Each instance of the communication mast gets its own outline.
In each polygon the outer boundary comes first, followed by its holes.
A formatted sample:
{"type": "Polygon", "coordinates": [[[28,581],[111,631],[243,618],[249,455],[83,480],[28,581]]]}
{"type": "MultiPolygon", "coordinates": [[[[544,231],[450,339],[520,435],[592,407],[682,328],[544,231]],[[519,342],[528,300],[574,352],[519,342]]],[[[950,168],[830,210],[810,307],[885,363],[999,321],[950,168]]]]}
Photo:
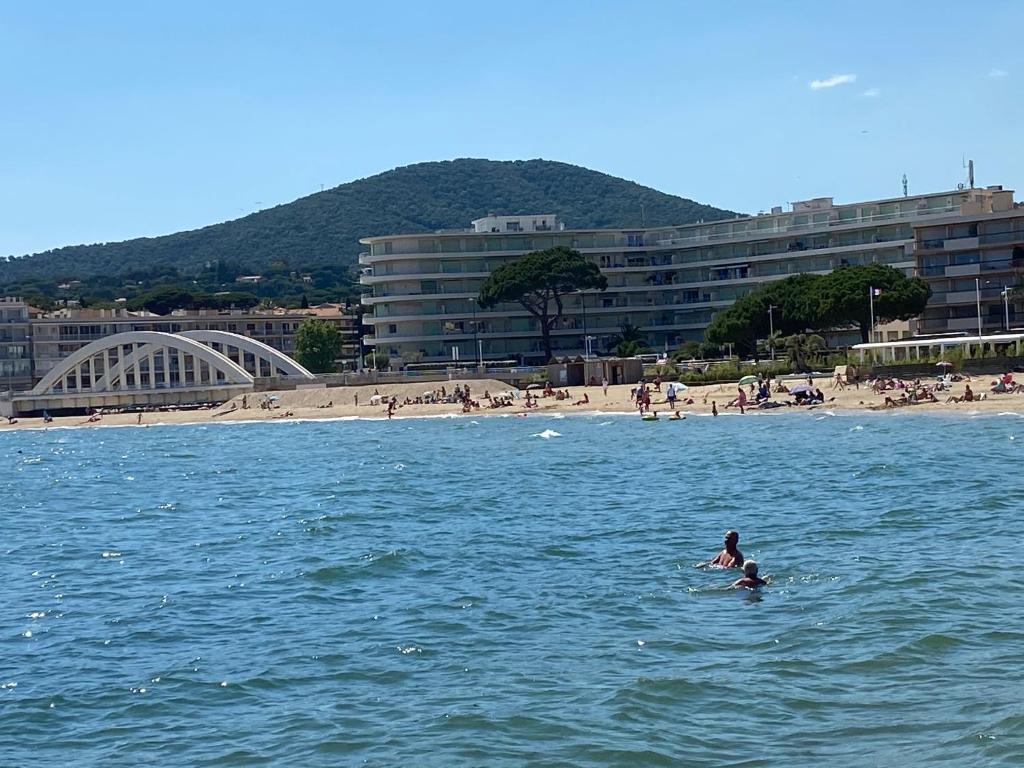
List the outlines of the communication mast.
{"type": "Polygon", "coordinates": [[[962,167],[966,168],[968,172],[967,177],[968,185],[970,189],[975,189],[974,160],[967,160],[965,163],[962,158],[962,167]]]}
{"type": "Polygon", "coordinates": [[[908,179],[905,173],[902,176],[902,180],[903,196],[906,197],[908,196],[908,179]]]}

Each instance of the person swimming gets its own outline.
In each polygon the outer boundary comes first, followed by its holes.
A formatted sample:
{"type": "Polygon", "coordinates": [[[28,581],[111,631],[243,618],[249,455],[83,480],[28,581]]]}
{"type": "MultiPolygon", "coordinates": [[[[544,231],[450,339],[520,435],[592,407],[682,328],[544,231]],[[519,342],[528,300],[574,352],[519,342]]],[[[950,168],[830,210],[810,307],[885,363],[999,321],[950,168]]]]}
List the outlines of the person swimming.
{"type": "Polygon", "coordinates": [[[743,562],[743,568],[744,576],[734,582],[731,586],[736,589],[741,588],[754,589],[766,585],[768,582],[758,576],[758,564],[753,559],[749,559],[743,562]]]}
{"type": "Polygon", "coordinates": [[[744,560],[742,553],[738,549],[739,533],[733,530],[727,530],[724,536],[724,547],[722,551],[715,556],[712,560],[700,563],[695,567],[706,567],[713,566],[729,568],[736,567],[742,567],[744,560]]]}

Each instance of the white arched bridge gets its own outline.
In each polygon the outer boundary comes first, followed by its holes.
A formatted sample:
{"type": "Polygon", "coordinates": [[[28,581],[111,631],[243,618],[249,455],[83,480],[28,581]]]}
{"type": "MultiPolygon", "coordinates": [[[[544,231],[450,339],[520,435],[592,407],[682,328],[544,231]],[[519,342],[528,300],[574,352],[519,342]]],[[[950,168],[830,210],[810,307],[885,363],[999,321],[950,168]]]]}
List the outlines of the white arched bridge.
{"type": "Polygon", "coordinates": [[[18,413],[70,409],[181,404],[201,402],[222,402],[237,395],[253,391],[257,379],[315,380],[312,373],[279,351],[254,339],[225,331],[195,330],[181,333],[137,331],[111,335],[90,343],[62,360],[28,392],[13,396],[13,411],[18,413]]]}

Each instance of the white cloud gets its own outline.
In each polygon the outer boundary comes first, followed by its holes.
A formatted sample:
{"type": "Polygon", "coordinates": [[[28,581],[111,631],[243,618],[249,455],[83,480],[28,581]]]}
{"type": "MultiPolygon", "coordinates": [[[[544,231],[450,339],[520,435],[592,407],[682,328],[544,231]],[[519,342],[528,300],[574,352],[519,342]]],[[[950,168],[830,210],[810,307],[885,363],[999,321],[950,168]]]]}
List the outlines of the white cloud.
{"type": "Polygon", "coordinates": [[[813,90],[836,87],[835,86],[856,82],[857,77],[855,74],[843,74],[839,75],[833,75],[823,80],[814,80],[809,83],[809,87],[813,90]]]}
{"type": "Polygon", "coordinates": [[[1007,77],[1008,73],[1006,70],[998,68],[994,68],[988,72],[988,77],[996,79],[1001,78],[1007,77]]]}
{"type": "Polygon", "coordinates": [[[880,96],[881,91],[877,88],[869,88],[862,93],[862,96],[872,98],[880,96]]]}

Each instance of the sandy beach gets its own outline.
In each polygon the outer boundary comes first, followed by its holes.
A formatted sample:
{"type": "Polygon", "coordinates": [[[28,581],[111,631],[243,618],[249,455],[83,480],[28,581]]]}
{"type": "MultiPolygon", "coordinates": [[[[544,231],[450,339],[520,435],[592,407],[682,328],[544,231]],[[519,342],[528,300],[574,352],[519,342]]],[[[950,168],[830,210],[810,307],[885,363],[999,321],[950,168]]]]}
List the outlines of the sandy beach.
{"type": "MultiPolygon", "coordinates": [[[[456,403],[400,405],[408,398],[412,400],[431,390],[469,384],[472,398],[482,406],[466,415],[573,413],[600,412],[613,413],[636,412],[629,396],[633,385],[609,386],[606,396],[600,386],[568,388],[570,398],[539,397],[537,407],[528,409],[522,396],[509,407],[490,408],[484,392],[493,395],[510,392],[510,387],[501,381],[484,379],[459,382],[424,382],[285,391],[266,393],[277,398],[270,410],[257,407],[265,393],[251,394],[246,397],[248,408],[243,408],[243,397],[238,397],[216,408],[204,410],[149,412],[143,414],[141,424],[206,423],[295,419],[363,418],[387,419],[387,410],[382,401],[396,395],[400,406],[395,413],[395,417],[420,417],[463,414],[462,406],[456,403]],[[590,403],[577,405],[585,393],[590,403]],[[380,394],[382,402],[370,402],[375,394],[380,394]]],[[[1024,394],[993,394],[989,392],[994,377],[974,377],[970,383],[975,395],[986,394],[985,400],[946,404],[948,395],[963,396],[966,382],[954,383],[950,391],[936,393],[941,401],[884,409],[886,395],[898,399],[900,391],[876,394],[868,387],[839,389],[823,377],[814,381],[826,396],[826,404],[810,407],[825,410],[876,410],[905,413],[989,413],[1010,412],[1024,414],[1024,394]]],[[[677,410],[686,415],[710,414],[713,401],[722,415],[739,414],[738,409],[725,407],[736,395],[736,384],[689,386],[684,395],[694,403],[677,403],[677,410]]],[[[91,427],[138,424],[138,413],[111,413],[92,423],[84,416],[56,417],[48,427],[91,427]]],[[[762,410],[747,407],[746,416],[756,417],[807,410],[806,405],[762,410]]],[[[665,419],[672,413],[663,391],[653,393],[651,409],[665,419]]],[[[15,424],[0,423],[0,430],[44,427],[42,418],[18,418],[15,424]]],[[[788,398],[785,394],[776,394],[774,400],[781,402],[788,398]]]]}

